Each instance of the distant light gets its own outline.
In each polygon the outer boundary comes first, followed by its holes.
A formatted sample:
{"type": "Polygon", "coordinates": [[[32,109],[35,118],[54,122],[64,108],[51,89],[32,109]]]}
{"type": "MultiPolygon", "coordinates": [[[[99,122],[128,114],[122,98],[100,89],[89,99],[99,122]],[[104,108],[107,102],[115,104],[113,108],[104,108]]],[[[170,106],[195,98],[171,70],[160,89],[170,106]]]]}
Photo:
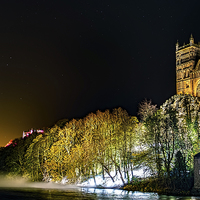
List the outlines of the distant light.
{"type": "Polygon", "coordinates": [[[11,140],[4,146],[6,147],[10,146],[13,142],[13,140],[11,140]]]}

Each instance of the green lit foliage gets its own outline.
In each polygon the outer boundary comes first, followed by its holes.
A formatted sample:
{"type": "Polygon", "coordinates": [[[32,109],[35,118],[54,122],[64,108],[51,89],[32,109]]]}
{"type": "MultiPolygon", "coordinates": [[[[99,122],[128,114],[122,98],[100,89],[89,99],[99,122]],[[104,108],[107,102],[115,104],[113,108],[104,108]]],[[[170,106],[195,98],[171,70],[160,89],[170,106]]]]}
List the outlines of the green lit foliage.
{"type": "Polygon", "coordinates": [[[159,146],[160,133],[161,125],[161,115],[159,110],[157,110],[156,105],[152,105],[152,102],[146,100],[139,104],[139,111],[138,113],[141,118],[142,122],[139,124],[138,131],[140,136],[140,140],[141,146],[138,151],[134,154],[134,159],[139,165],[140,166],[146,166],[152,174],[157,173],[159,177],[161,174],[161,170],[162,164],[160,156],[161,156],[161,150],[159,146]]]}
{"type": "Polygon", "coordinates": [[[167,176],[168,179],[171,174],[176,177],[188,171],[192,171],[193,165],[193,157],[199,150],[199,103],[196,98],[188,95],[175,95],[168,100],[158,109],[148,101],[140,103],[139,112],[142,122],[139,123],[137,118],[129,115],[126,111],[121,108],[113,109],[111,113],[108,109],[104,112],[98,111],[95,113],[91,113],[82,119],[61,120],[52,127],[46,130],[44,134],[33,134],[27,138],[13,140],[17,145],[0,149],[0,171],[12,175],[20,175],[28,177],[34,181],[48,180],[59,181],[66,177],[69,183],[81,182],[89,178],[93,178],[96,183],[95,176],[100,175],[109,177],[113,182],[117,173],[125,184],[124,176],[130,182],[133,177],[133,170],[141,167],[146,167],[151,173],[156,174],[160,177],[167,176]],[[180,167],[178,163],[182,163],[180,167]],[[111,174],[114,170],[115,174],[111,174]]]}
{"type": "Polygon", "coordinates": [[[142,134],[144,135],[145,140],[143,141],[146,147],[149,152],[148,157],[152,157],[154,161],[150,166],[152,170],[156,172],[159,176],[165,173],[169,178],[172,168],[176,167],[175,162],[175,156],[178,151],[183,155],[187,169],[188,170],[192,170],[193,166],[193,157],[199,150],[199,116],[200,112],[199,107],[199,103],[196,97],[193,97],[189,95],[174,95],[162,105],[159,110],[155,110],[153,106],[149,102],[143,103],[143,109],[146,104],[146,112],[145,109],[141,110],[140,113],[145,113],[149,113],[144,116],[142,125],[144,126],[142,134]],[[153,112],[147,112],[149,110],[153,110],[153,112]],[[152,165],[156,162],[156,166],[152,165]]]}
{"type": "Polygon", "coordinates": [[[165,102],[161,108],[162,110],[162,114],[165,115],[169,114],[170,109],[173,113],[173,123],[172,130],[175,134],[176,140],[175,138],[174,147],[174,153],[177,153],[177,151],[180,151],[185,159],[188,171],[189,170],[193,168],[193,157],[199,150],[199,144],[198,140],[199,136],[199,116],[200,112],[199,103],[198,99],[189,95],[175,95],[165,102]]]}
{"type": "Polygon", "coordinates": [[[33,133],[30,137],[24,138],[15,139],[11,145],[5,148],[4,148],[2,153],[6,152],[8,153],[4,160],[5,164],[6,174],[9,176],[21,176],[24,174],[25,170],[25,153],[29,146],[37,135],[36,133],[33,133]]]}
{"type": "Polygon", "coordinates": [[[122,172],[129,178],[128,170],[129,171],[133,169],[133,163],[131,159],[133,150],[137,140],[133,138],[137,135],[135,131],[138,123],[137,117],[130,117],[125,110],[118,108],[119,109],[114,109],[112,113],[107,110],[105,112],[97,111],[96,114],[91,113],[83,119],[67,121],[64,120],[61,126],[57,126],[57,124],[51,128],[47,130],[43,137],[38,140],[33,141],[26,154],[26,159],[29,166],[29,172],[25,171],[33,178],[31,179],[36,180],[38,175],[43,174],[43,176],[46,180],[51,179],[54,181],[59,181],[65,177],[67,177],[68,181],[72,183],[86,180],[91,177],[95,178],[96,174],[102,174],[103,177],[106,173],[114,182],[114,177],[111,176],[111,171],[114,171],[120,174],[123,182],[122,172]],[[36,167],[40,166],[40,170],[36,167]],[[31,160],[35,158],[33,162],[31,160]]]}
{"type": "Polygon", "coordinates": [[[44,135],[40,134],[33,140],[26,152],[25,157],[25,168],[24,177],[32,177],[30,178],[34,181],[41,181],[43,177],[43,173],[42,169],[43,159],[42,160],[44,149],[43,150],[42,145],[41,141],[43,136],[44,135]]]}

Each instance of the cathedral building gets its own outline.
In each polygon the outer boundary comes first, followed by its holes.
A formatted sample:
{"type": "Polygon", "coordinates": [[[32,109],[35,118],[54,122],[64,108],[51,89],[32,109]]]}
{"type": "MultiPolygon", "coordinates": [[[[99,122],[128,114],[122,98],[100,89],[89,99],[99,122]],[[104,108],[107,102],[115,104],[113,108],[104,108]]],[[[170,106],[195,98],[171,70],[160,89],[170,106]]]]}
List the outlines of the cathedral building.
{"type": "Polygon", "coordinates": [[[183,46],[179,46],[179,44],[177,41],[176,48],[176,84],[177,94],[191,94],[189,95],[200,97],[200,43],[196,44],[194,43],[194,39],[192,35],[191,36],[189,40],[189,44],[183,44],[183,46]]]}

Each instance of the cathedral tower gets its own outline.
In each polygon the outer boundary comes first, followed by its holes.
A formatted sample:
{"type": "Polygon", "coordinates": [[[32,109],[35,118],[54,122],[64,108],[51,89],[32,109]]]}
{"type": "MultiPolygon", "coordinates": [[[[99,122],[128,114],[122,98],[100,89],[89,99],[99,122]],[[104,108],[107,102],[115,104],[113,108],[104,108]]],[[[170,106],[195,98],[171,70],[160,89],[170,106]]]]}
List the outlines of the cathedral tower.
{"type": "Polygon", "coordinates": [[[200,44],[196,44],[195,45],[193,36],[191,35],[189,42],[189,44],[183,44],[183,46],[179,46],[179,44],[177,40],[176,47],[176,84],[177,94],[190,94],[194,96],[200,97],[200,44]]]}

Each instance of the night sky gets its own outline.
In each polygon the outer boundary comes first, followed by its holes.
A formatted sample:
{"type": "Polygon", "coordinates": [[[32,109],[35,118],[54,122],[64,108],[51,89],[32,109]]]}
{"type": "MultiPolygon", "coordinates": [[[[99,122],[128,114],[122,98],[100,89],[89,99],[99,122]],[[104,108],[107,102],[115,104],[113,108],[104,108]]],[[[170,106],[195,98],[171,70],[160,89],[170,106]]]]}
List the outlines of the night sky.
{"type": "Polygon", "coordinates": [[[199,16],[200,0],[186,0],[167,1],[163,0],[126,0],[122,1],[116,0],[111,1],[107,0],[40,0],[36,1],[6,0],[0,0],[0,7],[0,128],[0,146],[4,146],[9,140],[22,136],[22,132],[31,128],[37,128],[50,127],[57,121],[64,118],[70,119],[75,118],[81,118],[92,112],[120,107],[126,109],[130,115],[137,115],[138,104],[145,99],[152,99],[153,103],[159,105],[176,93],[175,78],[175,45],[178,38],[180,45],[189,42],[189,38],[192,32],[196,43],[200,40],[199,16]]]}

